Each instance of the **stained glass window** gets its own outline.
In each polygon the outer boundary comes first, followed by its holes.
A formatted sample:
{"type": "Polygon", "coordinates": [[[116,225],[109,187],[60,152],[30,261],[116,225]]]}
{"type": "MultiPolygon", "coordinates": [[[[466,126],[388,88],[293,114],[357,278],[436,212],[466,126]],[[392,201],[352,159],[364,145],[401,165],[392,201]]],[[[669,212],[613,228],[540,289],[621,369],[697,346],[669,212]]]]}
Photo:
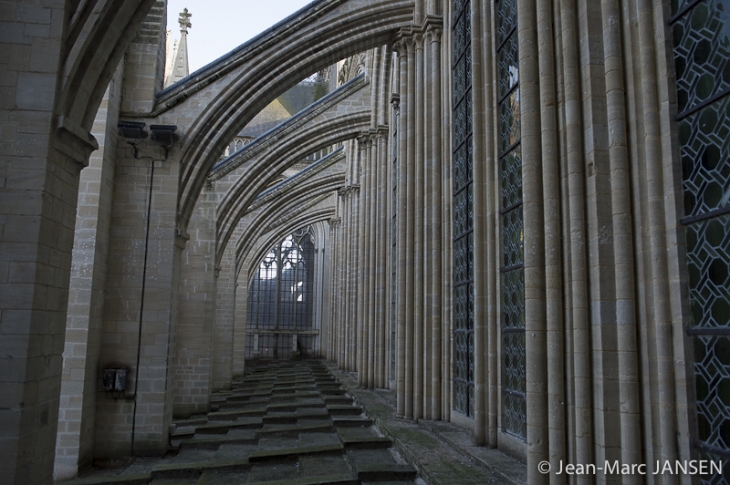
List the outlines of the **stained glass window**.
{"type": "Polygon", "coordinates": [[[522,173],[520,111],[520,100],[517,27],[517,9],[516,0],[496,0],[498,79],[498,148],[501,178],[501,199],[500,210],[502,231],[501,292],[502,378],[501,382],[502,398],[501,422],[504,431],[522,439],[526,439],[526,399],[524,295],[522,173]]]}
{"type": "Polygon", "coordinates": [[[247,339],[247,357],[289,358],[292,351],[296,350],[305,355],[313,349],[315,334],[313,330],[314,290],[314,244],[310,229],[301,229],[290,235],[270,250],[262,260],[252,280],[248,298],[247,339]]]}
{"type": "MultiPolygon", "coordinates": [[[[685,227],[692,324],[688,332],[693,336],[698,427],[697,447],[703,458],[726,463],[724,472],[730,473],[730,393],[730,195],[730,84],[730,0],[673,0],[674,13],[670,20],[673,33],[679,116],[678,114],[683,179],[685,216],[681,221],[685,227]]],[[[724,483],[722,476],[702,476],[702,482],[708,484],[724,483]]]]}
{"type": "Polygon", "coordinates": [[[454,255],[453,281],[454,293],[454,375],[453,382],[455,409],[468,416],[474,416],[474,291],[473,246],[473,204],[472,91],[471,26],[471,1],[454,0],[451,26],[452,30],[453,130],[453,143],[452,170],[454,201],[453,251],[454,255]]]}

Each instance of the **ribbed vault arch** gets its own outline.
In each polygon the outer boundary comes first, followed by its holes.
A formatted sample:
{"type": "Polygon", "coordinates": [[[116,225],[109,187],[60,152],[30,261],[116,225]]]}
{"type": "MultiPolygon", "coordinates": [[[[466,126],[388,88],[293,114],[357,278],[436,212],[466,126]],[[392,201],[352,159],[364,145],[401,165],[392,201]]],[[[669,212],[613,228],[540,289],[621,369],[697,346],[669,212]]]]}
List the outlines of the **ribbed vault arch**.
{"type": "Polygon", "coordinates": [[[256,162],[256,169],[247,172],[231,188],[220,204],[217,213],[217,237],[218,245],[216,262],[220,261],[225,247],[233,233],[238,222],[248,207],[262,191],[268,187],[269,183],[284,170],[308,154],[332,145],[355,138],[370,126],[371,116],[369,109],[357,112],[338,115],[332,119],[309,125],[293,133],[274,147],[256,162]]]}
{"type": "Polygon", "coordinates": [[[271,230],[270,226],[273,221],[277,221],[288,214],[292,213],[297,207],[314,202],[319,198],[343,186],[345,182],[345,173],[343,172],[312,180],[273,202],[256,216],[242,236],[236,243],[236,254],[237,268],[241,265],[247,254],[251,251],[259,237],[271,230]]]}
{"type": "Polygon", "coordinates": [[[69,6],[75,3],[77,9],[65,12],[68,18],[65,36],[66,48],[63,52],[62,65],[63,72],[61,92],[57,105],[58,114],[86,131],[90,131],[101,100],[115,70],[129,45],[153,4],[156,0],[129,0],[122,2],[111,0],[92,0],[84,2],[66,2],[69,6]]]}
{"type": "Polygon", "coordinates": [[[160,93],[153,116],[176,117],[164,113],[185,99],[191,97],[205,97],[200,94],[210,90],[218,91],[212,98],[200,104],[204,107],[187,129],[181,157],[182,166],[181,189],[179,194],[180,224],[185,229],[189,221],[206,176],[227,144],[261,109],[304,77],[344,58],[374,47],[391,43],[400,29],[410,27],[413,21],[414,0],[322,0],[233,52],[228,56],[206,67],[186,82],[160,93]],[[225,77],[225,85],[215,83],[225,77]]]}

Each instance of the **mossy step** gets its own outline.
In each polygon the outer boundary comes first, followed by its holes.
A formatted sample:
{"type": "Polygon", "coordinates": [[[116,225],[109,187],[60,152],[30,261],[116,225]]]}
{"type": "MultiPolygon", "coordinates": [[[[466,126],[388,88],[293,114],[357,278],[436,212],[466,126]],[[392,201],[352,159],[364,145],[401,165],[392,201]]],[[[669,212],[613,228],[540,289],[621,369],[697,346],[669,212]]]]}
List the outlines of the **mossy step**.
{"type": "Polygon", "coordinates": [[[148,484],[152,479],[152,475],[149,473],[145,473],[141,474],[133,474],[113,476],[105,476],[84,478],[61,482],[64,485],[139,485],[148,484]]]}
{"type": "Polygon", "coordinates": [[[274,460],[289,459],[304,455],[334,454],[343,453],[344,449],[340,443],[331,445],[309,446],[285,449],[269,450],[263,450],[252,452],[248,459],[252,463],[268,461],[274,460]]]}
{"type": "Polygon", "coordinates": [[[391,481],[412,480],[417,477],[417,473],[415,469],[408,465],[392,465],[384,464],[382,465],[366,465],[356,466],[356,470],[357,476],[360,481],[382,481],[386,480],[391,481]]]}
{"type": "Polygon", "coordinates": [[[337,475],[328,475],[308,477],[303,477],[295,479],[290,479],[260,482],[249,482],[248,485],[359,485],[360,482],[351,474],[341,474],[337,475]]]}
{"type": "Polygon", "coordinates": [[[323,399],[326,405],[343,404],[343,405],[347,404],[352,405],[353,401],[352,397],[341,395],[337,395],[335,396],[327,396],[323,399]]]}

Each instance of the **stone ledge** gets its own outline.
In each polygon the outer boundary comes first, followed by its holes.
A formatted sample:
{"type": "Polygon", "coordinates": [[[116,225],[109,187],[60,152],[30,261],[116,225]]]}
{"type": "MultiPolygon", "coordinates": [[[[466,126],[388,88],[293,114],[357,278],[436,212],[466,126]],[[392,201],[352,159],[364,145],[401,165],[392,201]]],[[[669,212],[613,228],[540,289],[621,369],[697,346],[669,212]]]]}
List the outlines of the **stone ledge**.
{"type": "Polygon", "coordinates": [[[480,485],[484,483],[490,483],[502,485],[526,485],[526,465],[498,451],[473,445],[469,434],[450,423],[425,421],[416,422],[396,417],[394,406],[382,394],[393,393],[388,390],[369,390],[357,388],[356,377],[330,366],[332,372],[385,436],[393,441],[395,448],[417,469],[419,476],[431,485],[480,485]]]}

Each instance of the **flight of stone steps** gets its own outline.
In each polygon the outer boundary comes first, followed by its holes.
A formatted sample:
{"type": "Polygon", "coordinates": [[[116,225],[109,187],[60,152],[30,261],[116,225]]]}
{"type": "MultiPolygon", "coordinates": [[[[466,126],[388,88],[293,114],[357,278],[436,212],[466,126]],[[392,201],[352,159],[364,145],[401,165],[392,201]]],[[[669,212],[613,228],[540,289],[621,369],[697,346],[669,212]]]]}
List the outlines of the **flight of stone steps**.
{"type": "Polygon", "coordinates": [[[214,394],[210,413],[176,422],[171,438],[172,454],[158,463],[147,464],[145,469],[132,467],[116,477],[97,477],[97,481],[77,480],[76,484],[128,483],[162,485],[225,485],[229,484],[266,485],[348,485],[377,483],[383,485],[402,485],[419,483],[415,469],[404,462],[393,448],[391,441],[381,435],[320,360],[295,361],[254,361],[247,363],[247,372],[241,381],[234,383],[232,390],[214,394]]]}

